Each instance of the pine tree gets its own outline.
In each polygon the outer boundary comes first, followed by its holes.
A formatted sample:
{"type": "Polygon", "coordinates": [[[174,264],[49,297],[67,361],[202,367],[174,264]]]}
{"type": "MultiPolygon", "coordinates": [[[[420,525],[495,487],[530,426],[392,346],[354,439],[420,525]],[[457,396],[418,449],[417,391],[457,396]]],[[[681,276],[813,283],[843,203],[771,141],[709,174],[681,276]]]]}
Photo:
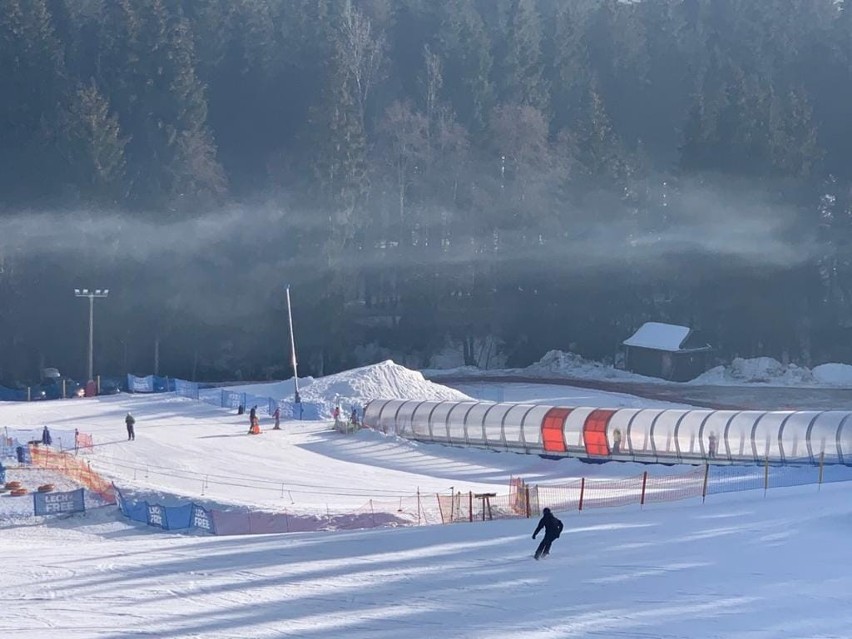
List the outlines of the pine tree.
{"type": "Polygon", "coordinates": [[[85,198],[107,202],[114,201],[122,196],[121,189],[126,164],[124,150],[128,140],[122,135],[117,116],[110,112],[110,104],[93,82],[87,86],[80,86],[72,97],[71,103],[63,111],[61,119],[61,148],[75,183],[85,198]]]}

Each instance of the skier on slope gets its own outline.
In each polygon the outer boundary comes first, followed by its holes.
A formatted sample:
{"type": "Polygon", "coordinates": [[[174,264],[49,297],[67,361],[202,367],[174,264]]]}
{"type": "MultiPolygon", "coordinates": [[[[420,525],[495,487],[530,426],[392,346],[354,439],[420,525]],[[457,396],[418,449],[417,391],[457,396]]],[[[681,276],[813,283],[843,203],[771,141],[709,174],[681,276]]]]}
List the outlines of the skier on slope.
{"type": "Polygon", "coordinates": [[[537,561],[543,556],[548,556],[552,542],[560,536],[563,528],[562,522],[552,514],[550,508],[543,508],[543,515],[538,524],[532,536],[535,540],[537,535],[544,527],[545,535],[535,553],[534,557],[537,561]]]}

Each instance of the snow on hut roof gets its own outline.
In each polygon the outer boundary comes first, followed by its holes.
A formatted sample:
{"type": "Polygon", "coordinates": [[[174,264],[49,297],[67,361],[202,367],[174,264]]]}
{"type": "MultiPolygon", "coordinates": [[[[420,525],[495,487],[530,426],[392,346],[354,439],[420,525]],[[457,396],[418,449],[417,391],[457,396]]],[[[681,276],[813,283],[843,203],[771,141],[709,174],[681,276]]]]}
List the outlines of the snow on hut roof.
{"type": "Polygon", "coordinates": [[[622,343],[626,346],[638,347],[664,351],[678,351],[682,349],[682,345],[691,332],[690,328],[676,325],[654,322],[646,322],[629,338],[622,343]]]}

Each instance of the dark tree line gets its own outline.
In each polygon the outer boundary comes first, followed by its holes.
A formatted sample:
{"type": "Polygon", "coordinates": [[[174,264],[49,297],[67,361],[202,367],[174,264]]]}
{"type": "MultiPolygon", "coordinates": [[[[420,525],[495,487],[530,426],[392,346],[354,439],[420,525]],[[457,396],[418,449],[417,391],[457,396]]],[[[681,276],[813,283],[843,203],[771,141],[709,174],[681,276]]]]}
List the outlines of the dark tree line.
{"type": "Polygon", "coordinates": [[[72,0],[0,0],[0,227],[0,376],[25,377],[46,361],[80,368],[84,311],[67,293],[88,276],[117,290],[98,333],[101,370],[149,372],[153,343],[162,343],[164,371],[189,377],[280,374],[285,363],[280,284],[289,280],[304,299],[297,310],[307,370],[325,371],[354,364],[355,345],[375,343],[424,363],[450,338],[463,345],[466,360],[478,362],[477,339],[497,337],[513,365],[528,363],[550,348],[573,348],[591,357],[605,356],[643,320],[685,322],[701,330],[722,356],[770,355],[806,363],[852,360],[852,118],[852,11],[836,0],[72,0]],[[25,230],[43,214],[71,237],[85,215],[79,250],[52,251],[25,230]],[[153,258],[133,224],[143,223],[169,237],[185,233],[188,249],[153,258]],[[203,242],[203,220],[231,210],[240,220],[222,237],[203,242]]]}

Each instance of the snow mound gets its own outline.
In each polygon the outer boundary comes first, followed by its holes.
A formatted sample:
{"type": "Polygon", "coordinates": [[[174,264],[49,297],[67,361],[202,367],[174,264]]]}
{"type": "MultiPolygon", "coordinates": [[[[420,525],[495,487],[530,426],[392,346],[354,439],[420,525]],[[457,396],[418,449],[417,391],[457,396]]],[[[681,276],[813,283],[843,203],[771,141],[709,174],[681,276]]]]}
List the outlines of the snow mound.
{"type": "Polygon", "coordinates": [[[537,375],[555,375],[586,379],[611,379],[648,381],[647,377],[628,372],[600,362],[585,359],[577,353],[552,350],[544,355],[540,360],[523,370],[526,373],[537,375]]]}
{"type": "Polygon", "coordinates": [[[817,381],[810,369],[792,364],[785,365],[770,357],[749,358],[735,358],[729,366],[718,366],[699,376],[690,382],[695,384],[718,385],[762,384],[781,386],[805,386],[812,385],[817,381]]]}
{"type": "MultiPolygon", "coordinates": [[[[438,400],[471,401],[470,397],[454,389],[426,380],[421,373],[397,364],[391,360],[386,361],[319,378],[299,378],[299,390],[302,401],[317,403],[322,406],[320,414],[329,419],[335,406],[339,406],[347,413],[355,406],[360,414],[366,402],[377,399],[438,400]]],[[[259,396],[266,396],[279,400],[294,400],[294,384],[292,379],[286,381],[237,387],[230,389],[239,392],[247,392],[259,396]]]]}
{"type": "Polygon", "coordinates": [[[835,363],[828,363],[814,367],[811,372],[816,382],[824,385],[837,386],[852,387],[852,365],[835,363]]]}

